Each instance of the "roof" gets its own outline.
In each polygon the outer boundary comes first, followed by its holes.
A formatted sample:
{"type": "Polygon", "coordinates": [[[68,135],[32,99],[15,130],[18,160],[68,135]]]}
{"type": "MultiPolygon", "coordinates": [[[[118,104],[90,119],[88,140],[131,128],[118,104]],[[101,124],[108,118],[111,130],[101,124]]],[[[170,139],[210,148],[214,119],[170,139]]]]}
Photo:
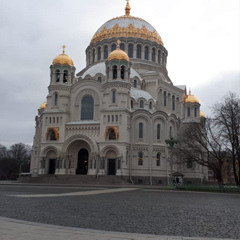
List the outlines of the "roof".
{"type": "Polygon", "coordinates": [[[130,95],[133,98],[137,101],[139,98],[143,98],[147,100],[147,101],[151,99],[155,102],[157,101],[147,92],[136,88],[131,88],[130,95]]]}

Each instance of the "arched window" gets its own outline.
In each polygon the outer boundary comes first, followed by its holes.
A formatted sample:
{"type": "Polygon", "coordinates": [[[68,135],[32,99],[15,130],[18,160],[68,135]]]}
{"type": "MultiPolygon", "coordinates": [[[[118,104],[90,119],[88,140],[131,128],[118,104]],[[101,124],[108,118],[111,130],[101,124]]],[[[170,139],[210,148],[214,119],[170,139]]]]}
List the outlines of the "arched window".
{"type": "Polygon", "coordinates": [[[156,158],[156,166],[160,166],[160,155],[161,157],[160,152],[158,152],[156,158]]]}
{"type": "Polygon", "coordinates": [[[117,79],[117,66],[115,64],[113,67],[113,79],[117,79]]]}
{"type": "Polygon", "coordinates": [[[101,58],[101,47],[98,47],[98,59],[100,62],[101,58]]]}
{"type": "Polygon", "coordinates": [[[139,108],[140,106],[140,108],[144,108],[144,101],[142,100],[140,100],[139,108]]]}
{"type": "Polygon", "coordinates": [[[55,93],[54,96],[54,105],[57,106],[58,104],[58,93],[55,93]]]}
{"type": "Polygon", "coordinates": [[[139,138],[143,138],[143,123],[141,123],[143,122],[139,123],[139,138]]]}
{"type": "Polygon", "coordinates": [[[137,88],[137,80],[134,80],[134,85],[133,83],[134,88],[137,88]]]}
{"type": "Polygon", "coordinates": [[[175,110],[175,96],[173,94],[172,99],[172,110],[175,110]]]}
{"type": "Polygon", "coordinates": [[[154,47],[152,50],[152,61],[155,62],[156,58],[156,51],[154,47]]]}
{"type": "Polygon", "coordinates": [[[131,100],[131,108],[133,108],[133,100],[131,100]]]}
{"type": "Polygon", "coordinates": [[[165,90],[164,93],[164,106],[167,106],[167,94],[165,90]]]}
{"type": "Polygon", "coordinates": [[[161,125],[159,124],[157,124],[157,139],[160,140],[161,136],[161,125]]]}
{"type": "Polygon", "coordinates": [[[197,117],[197,108],[195,106],[194,111],[194,116],[197,117]]]}
{"type": "Polygon", "coordinates": [[[68,71],[66,70],[64,70],[63,79],[63,83],[67,83],[68,81],[68,71]]]}
{"type": "Polygon", "coordinates": [[[125,44],[123,43],[120,44],[120,49],[124,51],[125,51],[125,44]]]}
{"type": "Polygon", "coordinates": [[[114,130],[115,129],[110,129],[109,134],[109,140],[116,140],[116,134],[114,130]]]}
{"type": "Polygon", "coordinates": [[[128,47],[128,54],[129,58],[133,58],[133,44],[129,44],[128,47]]]}
{"type": "Polygon", "coordinates": [[[111,51],[117,50],[116,49],[116,44],[112,44],[111,47],[111,51]]]}
{"type": "Polygon", "coordinates": [[[142,48],[141,50],[141,45],[137,45],[137,58],[140,59],[141,59],[141,54],[142,48]]]}
{"type": "Polygon", "coordinates": [[[93,49],[92,52],[92,61],[94,64],[95,60],[95,49],[93,49]]]}
{"type": "Polygon", "coordinates": [[[108,57],[108,46],[106,44],[104,47],[104,59],[107,59],[108,57]]]}
{"type": "Polygon", "coordinates": [[[99,76],[98,78],[98,82],[101,83],[102,81],[102,77],[99,76]]]}
{"type": "Polygon", "coordinates": [[[141,166],[143,165],[143,153],[142,152],[138,152],[138,165],[141,166]]]}
{"type": "Polygon", "coordinates": [[[169,137],[172,138],[172,126],[170,126],[169,131],[169,137]]]}
{"type": "Polygon", "coordinates": [[[116,90],[113,90],[112,93],[112,103],[116,103],[116,90]]]}
{"type": "Polygon", "coordinates": [[[145,46],[145,60],[149,60],[149,47],[147,46],[145,46]]]}
{"type": "Polygon", "coordinates": [[[162,52],[158,51],[158,62],[160,65],[161,57],[161,53],[162,52]]]}
{"type": "Polygon", "coordinates": [[[188,107],[187,110],[187,116],[190,117],[191,115],[190,107],[188,107]]]}
{"type": "Polygon", "coordinates": [[[121,66],[121,79],[124,79],[125,77],[125,66],[121,66]]]}
{"type": "Polygon", "coordinates": [[[94,100],[92,96],[86,95],[88,96],[84,96],[81,103],[81,120],[93,120],[94,110],[94,100]]]}
{"type": "Polygon", "coordinates": [[[56,70],[55,75],[56,73],[55,77],[56,75],[56,82],[59,82],[60,80],[60,70],[56,70]]]}
{"type": "Polygon", "coordinates": [[[152,102],[149,102],[149,108],[151,111],[152,107],[152,102]]]}

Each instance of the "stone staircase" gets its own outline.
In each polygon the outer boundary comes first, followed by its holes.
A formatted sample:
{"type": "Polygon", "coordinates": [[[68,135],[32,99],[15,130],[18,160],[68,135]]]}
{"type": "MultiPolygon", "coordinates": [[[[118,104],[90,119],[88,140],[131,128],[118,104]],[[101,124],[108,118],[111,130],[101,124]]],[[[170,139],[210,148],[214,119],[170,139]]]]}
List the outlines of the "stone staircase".
{"type": "Polygon", "coordinates": [[[40,175],[42,176],[34,177],[23,177],[18,181],[21,183],[25,183],[46,184],[57,184],[88,185],[126,185],[131,184],[126,180],[128,179],[123,179],[119,176],[99,175],[98,177],[90,175],[40,175]]]}

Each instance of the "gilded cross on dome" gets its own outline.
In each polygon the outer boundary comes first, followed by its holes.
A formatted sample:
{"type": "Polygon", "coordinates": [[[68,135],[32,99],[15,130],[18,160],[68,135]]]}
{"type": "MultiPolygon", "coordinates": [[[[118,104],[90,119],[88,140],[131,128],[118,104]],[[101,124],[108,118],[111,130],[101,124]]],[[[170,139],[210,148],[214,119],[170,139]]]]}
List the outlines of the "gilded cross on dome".
{"type": "Polygon", "coordinates": [[[121,42],[118,38],[117,43],[117,48],[119,51],[120,47],[120,44],[121,42]]]}
{"type": "Polygon", "coordinates": [[[62,46],[63,50],[63,54],[65,54],[65,50],[66,46],[64,45],[62,46]]]}
{"type": "Polygon", "coordinates": [[[125,8],[125,15],[128,16],[130,15],[130,12],[131,8],[129,2],[129,0],[125,0],[127,1],[127,4],[125,8]]]}

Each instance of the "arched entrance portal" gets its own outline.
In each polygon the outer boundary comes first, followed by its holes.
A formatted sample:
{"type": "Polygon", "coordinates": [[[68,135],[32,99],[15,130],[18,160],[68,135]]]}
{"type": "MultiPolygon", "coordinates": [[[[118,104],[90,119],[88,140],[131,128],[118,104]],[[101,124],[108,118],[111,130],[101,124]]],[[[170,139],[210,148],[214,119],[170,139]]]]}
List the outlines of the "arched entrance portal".
{"type": "Polygon", "coordinates": [[[115,151],[113,150],[109,150],[106,155],[106,156],[108,160],[108,175],[116,175],[116,168],[117,168],[116,164],[117,156],[115,151]]]}
{"type": "Polygon", "coordinates": [[[85,149],[81,149],[78,153],[78,158],[77,165],[76,174],[79,174],[86,175],[88,171],[88,160],[89,154],[88,150],[84,148],[85,149]]]}

